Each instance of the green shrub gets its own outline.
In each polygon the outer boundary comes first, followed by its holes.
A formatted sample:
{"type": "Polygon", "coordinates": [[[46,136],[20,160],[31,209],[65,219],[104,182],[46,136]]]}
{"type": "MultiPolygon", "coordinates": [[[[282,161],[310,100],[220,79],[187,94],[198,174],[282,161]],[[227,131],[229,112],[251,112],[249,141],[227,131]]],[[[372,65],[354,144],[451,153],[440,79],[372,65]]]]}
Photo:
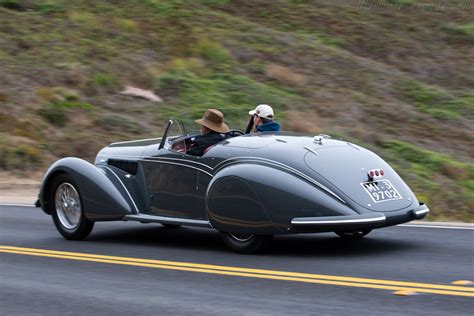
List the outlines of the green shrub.
{"type": "Polygon", "coordinates": [[[115,75],[111,74],[100,73],[93,76],[93,82],[96,87],[117,88],[119,84],[118,79],[115,75]]]}
{"type": "Polygon", "coordinates": [[[69,119],[68,114],[70,109],[78,108],[87,110],[91,110],[95,108],[92,104],[84,102],[80,102],[75,100],[58,100],[53,102],[45,104],[37,111],[39,115],[46,119],[50,123],[57,126],[64,126],[69,119]]]}
{"type": "Polygon", "coordinates": [[[381,146],[385,149],[397,159],[412,163],[411,168],[415,167],[415,172],[421,176],[433,175],[438,174],[443,174],[448,177],[461,183],[461,184],[465,182],[465,180],[474,179],[474,164],[459,162],[448,156],[420,148],[414,145],[402,141],[392,140],[381,142],[381,146]],[[416,170],[420,171],[422,172],[416,172],[416,170]]]}
{"type": "Polygon", "coordinates": [[[8,9],[17,10],[21,10],[25,9],[23,7],[18,0],[0,0],[0,7],[3,7],[8,9]]]}
{"type": "Polygon", "coordinates": [[[74,22],[81,26],[85,26],[94,28],[99,26],[100,24],[99,18],[93,13],[92,12],[82,11],[74,11],[76,12],[71,12],[69,15],[69,19],[74,22]]]}
{"type": "Polygon", "coordinates": [[[459,24],[453,23],[449,23],[442,26],[441,29],[447,33],[455,37],[458,37],[463,38],[469,40],[473,40],[474,38],[474,23],[459,24]]]}
{"type": "Polygon", "coordinates": [[[391,4],[398,5],[406,5],[411,4],[415,2],[414,0],[387,0],[385,1],[391,4]]]}
{"type": "Polygon", "coordinates": [[[204,4],[207,5],[213,6],[226,5],[230,3],[230,0],[199,0],[199,2],[204,4]]]}
{"type": "Polygon", "coordinates": [[[121,31],[128,32],[134,32],[138,31],[138,27],[135,21],[130,19],[120,18],[114,18],[114,23],[121,31]]]}
{"type": "Polygon", "coordinates": [[[138,123],[124,116],[117,114],[108,114],[98,118],[95,123],[103,129],[107,131],[111,131],[125,133],[139,134],[143,132],[143,127],[138,123]]]}
{"type": "Polygon", "coordinates": [[[42,14],[51,14],[65,11],[64,3],[60,2],[62,1],[36,1],[34,10],[39,13],[42,14]]]}
{"type": "Polygon", "coordinates": [[[150,7],[153,8],[156,13],[165,16],[172,14],[176,9],[179,5],[183,4],[183,2],[179,0],[144,0],[143,2],[150,7]]]}
{"type": "Polygon", "coordinates": [[[24,170],[33,169],[41,164],[43,160],[42,155],[42,151],[33,145],[27,144],[28,143],[13,144],[10,140],[0,137],[0,169],[11,171],[12,170],[24,170]]]}
{"type": "Polygon", "coordinates": [[[399,89],[405,97],[407,97],[415,106],[418,110],[429,114],[433,117],[439,119],[446,120],[459,118],[461,116],[474,117],[474,96],[468,95],[456,96],[448,93],[443,90],[436,87],[427,85],[413,80],[408,80],[400,84],[399,89]]]}
{"type": "Polygon", "coordinates": [[[342,38],[336,36],[332,36],[325,33],[321,31],[320,31],[316,33],[317,38],[319,39],[321,43],[327,46],[340,47],[344,46],[345,42],[346,41],[342,38]]]}
{"type": "Polygon", "coordinates": [[[195,48],[196,53],[200,56],[207,60],[217,64],[226,64],[230,62],[231,58],[230,52],[224,47],[220,43],[212,41],[208,39],[202,39],[198,41],[198,42],[195,48]]]}

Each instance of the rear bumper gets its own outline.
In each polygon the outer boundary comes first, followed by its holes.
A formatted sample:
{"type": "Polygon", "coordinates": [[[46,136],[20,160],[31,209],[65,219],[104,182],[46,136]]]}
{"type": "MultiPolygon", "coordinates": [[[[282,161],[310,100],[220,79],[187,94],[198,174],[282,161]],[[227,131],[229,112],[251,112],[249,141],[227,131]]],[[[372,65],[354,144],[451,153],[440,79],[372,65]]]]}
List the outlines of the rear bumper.
{"type": "Polygon", "coordinates": [[[402,223],[408,222],[415,219],[422,219],[429,213],[429,209],[426,205],[421,203],[417,208],[406,211],[384,213],[376,212],[358,215],[338,216],[312,217],[300,217],[291,219],[291,224],[294,230],[298,232],[322,232],[345,231],[352,231],[378,228],[396,225],[402,223]]]}

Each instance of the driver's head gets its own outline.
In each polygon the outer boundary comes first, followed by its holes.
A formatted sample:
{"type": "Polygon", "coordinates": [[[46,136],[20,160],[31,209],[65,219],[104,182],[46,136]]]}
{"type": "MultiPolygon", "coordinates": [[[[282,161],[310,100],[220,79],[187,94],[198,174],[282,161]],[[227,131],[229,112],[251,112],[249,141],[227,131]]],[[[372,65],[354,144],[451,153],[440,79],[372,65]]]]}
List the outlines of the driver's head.
{"type": "Polygon", "coordinates": [[[194,121],[201,125],[201,134],[206,134],[212,131],[221,133],[225,133],[229,132],[229,128],[224,122],[224,117],[223,113],[218,110],[214,109],[207,109],[202,118],[194,121]]]}

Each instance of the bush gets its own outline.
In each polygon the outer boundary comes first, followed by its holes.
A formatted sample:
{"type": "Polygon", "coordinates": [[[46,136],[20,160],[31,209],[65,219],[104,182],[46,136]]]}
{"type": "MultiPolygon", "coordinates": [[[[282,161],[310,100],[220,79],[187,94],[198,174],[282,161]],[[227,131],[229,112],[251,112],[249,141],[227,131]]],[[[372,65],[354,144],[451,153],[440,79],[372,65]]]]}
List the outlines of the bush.
{"type": "Polygon", "coordinates": [[[60,97],[56,96],[56,99],[54,99],[50,102],[43,105],[37,112],[41,116],[49,122],[54,125],[59,126],[64,126],[68,120],[67,113],[68,115],[69,110],[77,108],[87,110],[91,110],[95,108],[95,106],[91,104],[86,102],[82,102],[78,101],[77,95],[70,93],[64,93],[64,96],[60,97]]]}
{"type": "Polygon", "coordinates": [[[59,1],[37,1],[35,4],[35,11],[41,14],[50,14],[54,13],[63,12],[65,11],[64,4],[59,1]]]}
{"type": "Polygon", "coordinates": [[[198,41],[198,42],[195,48],[196,53],[200,56],[207,60],[216,64],[226,64],[230,62],[231,58],[230,52],[224,47],[220,43],[212,41],[208,39],[202,39],[198,41]]]}
{"type": "Polygon", "coordinates": [[[112,131],[126,133],[139,134],[143,132],[143,127],[138,123],[124,116],[116,114],[108,114],[98,118],[95,123],[103,129],[107,131],[112,131]]]}
{"type": "Polygon", "coordinates": [[[41,150],[34,146],[26,143],[14,144],[9,140],[4,138],[5,137],[0,137],[0,169],[7,170],[22,170],[33,169],[41,164],[43,160],[41,150]]]}
{"type": "Polygon", "coordinates": [[[116,88],[117,88],[119,84],[118,80],[116,76],[112,74],[99,73],[99,74],[94,75],[93,80],[94,85],[97,87],[116,88]]]}
{"type": "Polygon", "coordinates": [[[119,29],[125,32],[134,32],[138,31],[138,29],[137,25],[134,20],[122,18],[114,18],[113,22],[119,29]]]}
{"type": "Polygon", "coordinates": [[[399,88],[404,95],[408,98],[410,102],[413,102],[416,108],[422,112],[428,113],[433,117],[439,119],[446,120],[459,118],[461,115],[469,117],[474,117],[474,97],[471,95],[456,96],[448,93],[441,89],[412,80],[409,80],[402,83],[399,88]]]}
{"type": "Polygon", "coordinates": [[[452,36],[462,38],[468,40],[474,40],[474,23],[459,24],[453,23],[449,23],[442,26],[441,29],[452,36]]]}
{"type": "Polygon", "coordinates": [[[18,0],[0,0],[0,7],[3,7],[7,9],[16,10],[24,10],[24,8],[20,3],[18,0]]]}

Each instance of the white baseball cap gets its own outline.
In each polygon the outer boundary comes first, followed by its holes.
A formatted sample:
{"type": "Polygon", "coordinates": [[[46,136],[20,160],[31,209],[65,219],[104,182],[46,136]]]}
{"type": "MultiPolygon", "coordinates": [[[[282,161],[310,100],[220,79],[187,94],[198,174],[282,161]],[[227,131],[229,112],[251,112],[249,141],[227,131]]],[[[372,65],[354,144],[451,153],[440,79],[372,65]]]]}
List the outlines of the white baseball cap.
{"type": "Polygon", "coordinates": [[[249,111],[249,115],[253,115],[255,114],[262,118],[273,119],[274,115],[274,113],[272,107],[266,104],[260,104],[253,110],[249,111]]]}

